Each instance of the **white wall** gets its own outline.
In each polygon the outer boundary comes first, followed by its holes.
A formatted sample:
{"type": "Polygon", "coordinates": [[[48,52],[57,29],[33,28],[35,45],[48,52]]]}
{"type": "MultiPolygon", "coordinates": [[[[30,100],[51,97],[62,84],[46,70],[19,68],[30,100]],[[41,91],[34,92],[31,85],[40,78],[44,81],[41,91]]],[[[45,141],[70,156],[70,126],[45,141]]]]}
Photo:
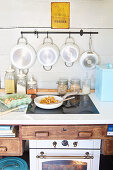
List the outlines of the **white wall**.
{"type": "MultiPolygon", "coordinates": [[[[51,4],[52,0],[13,0],[7,1],[9,0],[3,0],[5,1],[0,0],[0,57],[1,61],[0,64],[1,76],[10,64],[10,50],[16,43],[21,31],[34,31],[35,29],[40,31],[45,30],[43,31],[51,30],[51,4]],[[46,27],[44,28],[38,28],[39,27],[46,27]],[[21,27],[27,27],[25,28],[19,28],[21,27]],[[31,26],[32,28],[26,28],[31,26]],[[38,27],[34,29],[33,27],[38,27]]],[[[113,0],[70,0],[70,29],[65,31],[78,31],[82,28],[85,31],[97,31],[100,33],[97,35],[92,35],[93,41],[93,48],[99,55],[101,59],[101,63],[106,63],[110,62],[113,63],[113,37],[112,39],[113,33],[113,0]]],[[[59,78],[63,77],[69,80],[72,78],[78,78],[82,79],[85,75],[87,71],[83,70],[78,61],[70,68],[67,68],[64,63],[60,57],[57,63],[54,65],[52,70],[48,72],[44,71],[42,66],[37,60],[33,67],[29,70],[34,74],[37,79],[40,88],[56,88],[56,83],[59,78]]],[[[81,53],[88,49],[88,45],[89,35],[82,35],[84,36],[76,35],[72,35],[80,49],[80,53],[81,53]]],[[[44,35],[39,35],[38,39],[33,35],[25,35],[29,43],[37,50],[39,46],[43,41],[44,35]]],[[[60,48],[65,41],[67,35],[50,35],[53,39],[55,44],[60,48]]],[[[94,84],[95,70],[88,71],[89,78],[91,78],[92,82],[92,88],[94,88],[94,84]]]]}

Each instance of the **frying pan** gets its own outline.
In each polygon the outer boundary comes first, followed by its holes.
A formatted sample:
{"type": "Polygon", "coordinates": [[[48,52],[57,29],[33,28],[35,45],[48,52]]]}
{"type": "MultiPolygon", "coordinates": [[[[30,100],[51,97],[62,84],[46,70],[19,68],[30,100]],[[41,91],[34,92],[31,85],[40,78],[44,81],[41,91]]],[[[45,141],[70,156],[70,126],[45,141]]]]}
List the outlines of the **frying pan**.
{"type": "Polygon", "coordinates": [[[75,43],[74,39],[72,37],[68,37],[65,42],[66,43],[62,45],[60,52],[60,54],[65,63],[65,65],[69,67],[70,66],[72,66],[74,62],[78,59],[79,53],[79,48],[75,43]]]}
{"type": "Polygon", "coordinates": [[[10,54],[11,63],[17,68],[20,69],[27,69],[29,68],[35,63],[36,59],[36,53],[33,47],[29,44],[28,43],[26,38],[24,37],[20,37],[17,42],[17,45],[12,48],[10,54]],[[22,40],[25,42],[20,42],[22,40]]]}
{"type": "Polygon", "coordinates": [[[40,103],[41,99],[45,99],[43,98],[48,97],[47,95],[45,96],[40,96],[35,98],[34,101],[35,105],[41,108],[46,109],[54,109],[60,107],[63,103],[65,101],[75,98],[74,96],[66,99],[61,98],[63,97],[55,96],[48,96],[50,97],[54,97],[56,101],[57,100],[59,101],[56,103],[47,104],[43,103],[40,103]]]}
{"type": "Polygon", "coordinates": [[[81,55],[80,62],[81,66],[85,69],[94,69],[95,67],[99,62],[99,56],[93,51],[92,50],[92,39],[90,34],[89,45],[89,50],[85,52],[81,55]]]}

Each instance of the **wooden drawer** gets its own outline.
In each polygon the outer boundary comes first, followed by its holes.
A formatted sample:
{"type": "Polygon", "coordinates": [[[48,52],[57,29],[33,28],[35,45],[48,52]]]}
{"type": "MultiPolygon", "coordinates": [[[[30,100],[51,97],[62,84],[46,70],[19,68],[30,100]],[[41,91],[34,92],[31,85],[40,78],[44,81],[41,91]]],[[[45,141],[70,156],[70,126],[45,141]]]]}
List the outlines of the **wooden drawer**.
{"type": "Polygon", "coordinates": [[[86,126],[88,125],[81,126],[83,125],[76,126],[72,126],[66,125],[68,126],[22,126],[22,139],[25,140],[34,139],[38,139],[42,140],[44,139],[48,140],[53,139],[53,140],[62,139],[99,139],[103,138],[106,134],[105,135],[106,130],[106,126],[102,125],[94,125],[86,126]]]}
{"type": "Polygon", "coordinates": [[[10,138],[0,138],[0,156],[18,156],[22,155],[22,146],[20,140],[19,142],[19,138],[12,138],[14,139],[10,138]]]}

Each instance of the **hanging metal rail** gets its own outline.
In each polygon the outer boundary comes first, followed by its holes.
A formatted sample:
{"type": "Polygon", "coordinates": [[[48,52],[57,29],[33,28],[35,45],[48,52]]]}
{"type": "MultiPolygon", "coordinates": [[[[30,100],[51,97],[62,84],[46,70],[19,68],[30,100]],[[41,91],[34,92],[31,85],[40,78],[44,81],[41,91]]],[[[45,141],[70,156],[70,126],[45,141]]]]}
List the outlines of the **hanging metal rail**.
{"type": "Polygon", "coordinates": [[[23,34],[32,34],[37,35],[37,38],[39,34],[47,34],[47,36],[50,34],[70,34],[68,35],[73,34],[80,34],[81,36],[85,34],[91,34],[89,35],[94,34],[98,34],[98,32],[90,32],[92,31],[88,32],[84,32],[81,28],[81,30],[77,32],[72,32],[74,31],[70,32],[72,31],[67,32],[63,31],[21,31],[21,35],[23,36],[23,34]]]}

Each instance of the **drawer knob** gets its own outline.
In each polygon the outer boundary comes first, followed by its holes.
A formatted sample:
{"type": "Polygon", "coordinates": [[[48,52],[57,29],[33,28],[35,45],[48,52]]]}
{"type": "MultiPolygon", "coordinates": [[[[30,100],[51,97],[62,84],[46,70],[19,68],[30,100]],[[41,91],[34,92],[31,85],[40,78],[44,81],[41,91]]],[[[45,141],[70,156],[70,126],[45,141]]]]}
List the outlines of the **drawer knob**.
{"type": "Polygon", "coordinates": [[[73,146],[76,147],[77,147],[78,142],[73,142],[73,146]]]}
{"type": "Polygon", "coordinates": [[[54,148],[56,148],[57,142],[55,140],[53,143],[54,148]]]}

